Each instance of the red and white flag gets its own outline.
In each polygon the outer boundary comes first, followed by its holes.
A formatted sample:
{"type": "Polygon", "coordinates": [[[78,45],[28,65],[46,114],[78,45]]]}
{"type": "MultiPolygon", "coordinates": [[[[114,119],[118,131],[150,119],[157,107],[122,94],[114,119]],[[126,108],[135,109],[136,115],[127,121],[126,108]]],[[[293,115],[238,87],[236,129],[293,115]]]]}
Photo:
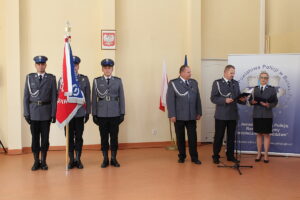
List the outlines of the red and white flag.
{"type": "Polygon", "coordinates": [[[60,86],[59,91],[57,103],[57,110],[56,114],[57,124],[61,129],[74,117],[78,110],[85,102],[84,95],[79,86],[77,77],[74,69],[74,65],[71,47],[70,44],[70,35],[65,38],[64,54],[63,58],[62,73],[62,77],[60,86]]]}
{"type": "Polygon", "coordinates": [[[162,74],[161,89],[160,96],[160,100],[159,109],[164,112],[165,112],[166,107],[167,105],[166,101],[166,97],[168,86],[168,81],[166,65],[165,60],[163,63],[162,74]]]}

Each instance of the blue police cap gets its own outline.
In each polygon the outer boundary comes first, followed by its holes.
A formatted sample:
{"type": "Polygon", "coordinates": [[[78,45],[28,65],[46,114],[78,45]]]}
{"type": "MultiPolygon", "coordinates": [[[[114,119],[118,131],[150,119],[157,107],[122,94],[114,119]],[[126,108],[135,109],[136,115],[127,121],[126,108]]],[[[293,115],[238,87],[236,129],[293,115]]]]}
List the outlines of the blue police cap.
{"type": "Polygon", "coordinates": [[[114,61],[111,59],[105,58],[107,59],[103,59],[101,62],[101,66],[105,66],[112,67],[114,66],[114,61]]]}
{"type": "Polygon", "coordinates": [[[73,60],[74,64],[79,64],[81,61],[81,59],[77,56],[73,56],[73,60]]]}
{"type": "Polygon", "coordinates": [[[45,56],[40,56],[42,55],[38,56],[36,56],[32,59],[36,62],[35,63],[39,64],[37,63],[47,63],[45,62],[49,59],[45,56]]]}

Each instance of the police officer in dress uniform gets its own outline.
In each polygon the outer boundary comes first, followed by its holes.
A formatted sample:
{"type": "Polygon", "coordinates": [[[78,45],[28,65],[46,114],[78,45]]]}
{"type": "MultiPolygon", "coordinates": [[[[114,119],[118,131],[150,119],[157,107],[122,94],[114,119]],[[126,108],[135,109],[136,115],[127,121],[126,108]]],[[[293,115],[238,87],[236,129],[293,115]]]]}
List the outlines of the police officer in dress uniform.
{"type": "Polygon", "coordinates": [[[224,70],[223,78],[214,81],[212,87],[211,95],[210,100],[211,98],[212,103],[216,104],[215,116],[215,133],[213,147],[213,163],[218,164],[220,163],[219,158],[220,158],[219,154],[223,143],[223,139],[226,128],[227,130],[227,148],[226,150],[227,160],[237,163],[239,162],[234,156],[234,144],[237,121],[239,119],[237,103],[245,104],[247,97],[242,97],[238,99],[240,93],[239,82],[233,79],[235,72],[235,67],[231,65],[227,65],[224,70]]]}
{"type": "Polygon", "coordinates": [[[56,108],[57,94],[56,77],[53,75],[45,72],[46,67],[47,57],[43,56],[36,56],[33,60],[35,61],[35,65],[37,72],[28,74],[26,78],[24,93],[24,115],[25,119],[30,125],[31,132],[32,136],[32,150],[34,157],[34,163],[32,167],[33,171],[40,169],[47,170],[48,168],[46,161],[47,153],[49,146],[49,139],[50,123],[56,123],[56,108]],[[40,151],[41,153],[41,161],[40,163],[39,156],[40,151]]]}
{"type": "Polygon", "coordinates": [[[93,83],[92,96],[92,111],[93,119],[94,123],[98,125],[100,133],[101,141],[101,148],[103,155],[103,161],[101,165],[102,168],[106,168],[109,164],[108,151],[110,146],[111,152],[111,158],[110,165],[117,167],[121,167],[116,158],[118,147],[118,140],[119,124],[123,122],[125,113],[125,101],[122,81],[119,77],[112,76],[114,61],[110,59],[103,59],[101,63],[103,75],[99,77],[94,79],[93,83]],[[110,145],[109,142],[109,136],[110,138],[110,145]]]}
{"type": "Polygon", "coordinates": [[[263,70],[259,75],[260,85],[255,87],[249,99],[250,105],[254,106],[253,107],[253,132],[257,133],[256,137],[257,149],[257,156],[255,160],[257,162],[261,161],[262,153],[262,145],[264,142],[264,162],[269,164],[268,150],[269,152],[273,121],[273,108],[275,108],[278,103],[277,93],[275,87],[268,85],[269,79],[269,74],[263,70]]]}
{"type": "Polygon", "coordinates": [[[189,153],[191,157],[191,161],[196,164],[201,164],[201,162],[198,158],[197,145],[196,120],[200,120],[202,115],[202,111],[200,95],[197,81],[191,78],[191,70],[188,65],[181,66],[179,71],[180,75],[177,79],[174,79],[169,82],[167,93],[167,100],[168,116],[171,120],[174,123],[177,141],[177,144],[179,152],[178,156],[179,158],[178,163],[184,163],[186,158],[185,137],[185,127],[187,130],[189,149],[189,153]]]}
{"type": "MultiPolygon", "coordinates": [[[[78,56],[73,56],[73,61],[75,65],[74,67],[76,75],[77,75],[79,86],[81,90],[84,94],[85,100],[86,103],[82,106],[80,108],[77,112],[73,119],[69,122],[69,160],[68,169],[71,169],[76,166],[77,168],[81,169],[84,167],[81,161],[81,156],[83,143],[83,139],[82,137],[84,129],[84,123],[86,123],[89,119],[89,115],[91,110],[90,93],[90,83],[88,77],[84,75],[78,73],[79,67],[81,60],[78,56]],[[75,151],[76,158],[74,161],[74,149],[75,151]]],[[[61,84],[61,80],[60,78],[59,85],[58,89],[59,88],[61,84]]]]}

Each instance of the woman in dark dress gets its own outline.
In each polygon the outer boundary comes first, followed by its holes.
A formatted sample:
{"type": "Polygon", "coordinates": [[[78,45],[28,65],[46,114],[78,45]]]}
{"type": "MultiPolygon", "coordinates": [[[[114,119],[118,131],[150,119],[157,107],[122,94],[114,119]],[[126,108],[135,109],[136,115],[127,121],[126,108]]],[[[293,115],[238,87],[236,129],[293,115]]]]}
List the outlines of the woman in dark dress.
{"type": "Polygon", "coordinates": [[[257,143],[257,150],[258,152],[255,161],[258,162],[261,160],[262,154],[262,144],[264,140],[264,162],[267,163],[269,162],[268,153],[270,145],[270,139],[272,131],[273,118],[273,114],[272,109],[277,105],[278,101],[276,89],[268,84],[269,78],[269,74],[266,72],[261,72],[259,76],[260,85],[255,87],[253,92],[249,100],[251,105],[253,105],[253,131],[257,133],[256,141],[257,143]]]}

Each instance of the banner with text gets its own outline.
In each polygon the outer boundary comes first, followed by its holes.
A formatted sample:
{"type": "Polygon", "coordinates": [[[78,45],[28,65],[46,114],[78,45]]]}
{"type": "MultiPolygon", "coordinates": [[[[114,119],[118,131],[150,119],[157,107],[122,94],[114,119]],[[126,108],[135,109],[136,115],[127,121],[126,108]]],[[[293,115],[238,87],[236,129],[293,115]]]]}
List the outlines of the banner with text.
{"type": "MultiPolygon", "coordinates": [[[[271,139],[270,153],[286,155],[295,155],[300,156],[300,133],[296,130],[300,130],[300,123],[295,120],[300,118],[300,107],[299,103],[300,93],[300,54],[262,54],[258,55],[229,55],[228,59],[228,63],[235,66],[236,68],[235,80],[239,81],[241,92],[245,91],[259,85],[259,76],[260,72],[265,71],[269,74],[269,84],[277,89],[277,96],[279,101],[277,106],[273,110],[274,117],[273,120],[273,131],[271,139]]],[[[252,112],[253,108],[248,104],[246,105],[239,105],[239,109],[240,119],[238,123],[237,134],[237,148],[243,152],[247,152],[249,153],[257,151],[256,142],[256,133],[253,132],[253,125],[252,112]]]]}

